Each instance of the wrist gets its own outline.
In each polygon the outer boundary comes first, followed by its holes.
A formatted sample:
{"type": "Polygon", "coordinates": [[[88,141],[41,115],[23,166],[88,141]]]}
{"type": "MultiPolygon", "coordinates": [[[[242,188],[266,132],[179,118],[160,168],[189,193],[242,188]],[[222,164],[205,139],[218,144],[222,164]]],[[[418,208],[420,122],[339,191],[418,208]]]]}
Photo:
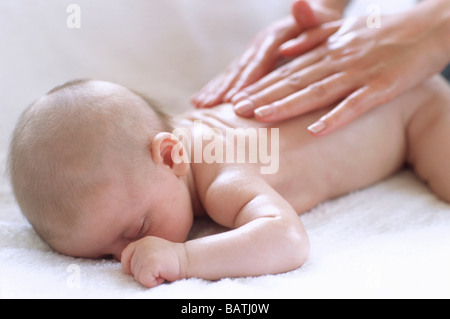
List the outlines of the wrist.
{"type": "Polygon", "coordinates": [[[446,4],[445,13],[443,16],[443,30],[442,34],[443,38],[443,41],[446,47],[446,52],[448,60],[450,61],[450,12],[450,4],[448,1],[446,4]]]}
{"type": "Polygon", "coordinates": [[[188,271],[189,266],[188,253],[187,255],[186,244],[184,243],[177,243],[176,246],[176,250],[178,258],[179,268],[179,273],[178,280],[185,279],[189,278],[190,276],[188,271]]]}
{"type": "Polygon", "coordinates": [[[450,61],[450,36],[449,38],[450,30],[450,1],[446,0],[429,0],[423,2],[417,13],[429,18],[429,25],[431,25],[433,34],[431,36],[435,37],[437,46],[442,52],[444,60],[446,59],[445,63],[449,63],[447,62],[450,61]]]}
{"type": "Polygon", "coordinates": [[[442,65],[447,65],[450,60],[450,1],[446,0],[430,0],[426,1],[423,1],[414,7],[409,16],[408,20],[413,21],[423,21],[423,30],[426,30],[423,35],[430,48],[429,52],[434,55],[434,58],[439,60],[442,65]]]}

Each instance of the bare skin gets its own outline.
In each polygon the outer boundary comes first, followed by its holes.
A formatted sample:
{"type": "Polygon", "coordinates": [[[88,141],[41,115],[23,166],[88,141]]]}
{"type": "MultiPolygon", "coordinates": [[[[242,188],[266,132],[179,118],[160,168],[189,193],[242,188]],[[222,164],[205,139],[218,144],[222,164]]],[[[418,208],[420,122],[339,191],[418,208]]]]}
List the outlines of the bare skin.
{"type": "Polygon", "coordinates": [[[340,13],[348,2],[341,0],[318,1],[319,7],[315,7],[315,2],[297,0],[293,2],[292,15],[297,23],[298,37],[285,42],[287,37],[295,33],[280,32],[288,28],[281,23],[275,23],[262,32],[241,56],[249,58],[244,67],[238,63],[234,63],[222,74],[216,78],[224,81],[212,81],[193,97],[192,102],[198,107],[211,107],[222,102],[233,102],[237,114],[247,117],[254,117],[259,121],[272,123],[338,104],[320,117],[312,118],[308,128],[313,135],[320,136],[331,134],[370,110],[393,100],[444,69],[450,61],[450,2],[446,0],[434,0],[422,1],[410,10],[393,15],[382,15],[380,28],[368,28],[367,17],[349,17],[339,21],[332,15],[325,18],[323,14],[325,8],[340,13]],[[295,58],[292,62],[272,71],[268,71],[280,56],[295,58]],[[265,47],[259,44],[272,41],[273,45],[265,47]],[[254,51],[258,51],[258,55],[250,55],[254,51]]]}
{"type": "Polygon", "coordinates": [[[201,132],[193,130],[195,120],[201,120],[205,128],[276,127],[280,130],[280,169],[273,175],[260,175],[261,164],[189,163],[177,160],[176,156],[192,156],[170,132],[162,132],[149,142],[149,162],[138,178],[129,178],[112,164],[105,169],[112,173],[108,186],[91,208],[95,207],[96,215],[84,215],[75,240],[61,245],[60,251],[72,255],[97,258],[109,253],[121,260],[124,270],[146,287],[154,287],[164,282],[193,277],[215,280],[226,277],[251,276],[284,272],[300,267],[307,259],[309,251],[308,237],[298,215],[309,210],[319,203],[375,183],[389,176],[409,162],[419,176],[428,183],[433,191],[446,201],[450,201],[450,174],[447,168],[450,161],[450,149],[447,144],[450,137],[450,87],[441,79],[436,77],[397,99],[374,110],[335,134],[319,139],[307,133],[306,128],[312,119],[326,113],[327,109],[318,111],[272,126],[236,116],[230,105],[223,105],[218,108],[192,111],[173,119],[174,126],[187,128],[193,138],[205,139],[201,132]],[[230,231],[202,238],[186,241],[193,219],[206,215],[230,231]]]}

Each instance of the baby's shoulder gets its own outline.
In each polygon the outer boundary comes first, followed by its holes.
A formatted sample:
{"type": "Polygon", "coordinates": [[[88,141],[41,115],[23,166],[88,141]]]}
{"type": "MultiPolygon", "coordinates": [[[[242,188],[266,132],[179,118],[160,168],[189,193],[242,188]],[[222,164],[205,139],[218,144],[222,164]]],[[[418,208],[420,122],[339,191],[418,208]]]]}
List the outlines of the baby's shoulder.
{"type": "Polygon", "coordinates": [[[224,216],[238,212],[249,199],[254,197],[259,192],[257,188],[266,182],[258,174],[254,174],[252,170],[245,169],[245,166],[235,166],[212,164],[198,164],[193,168],[197,194],[208,215],[214,219],[218,216],[224,216]]]}

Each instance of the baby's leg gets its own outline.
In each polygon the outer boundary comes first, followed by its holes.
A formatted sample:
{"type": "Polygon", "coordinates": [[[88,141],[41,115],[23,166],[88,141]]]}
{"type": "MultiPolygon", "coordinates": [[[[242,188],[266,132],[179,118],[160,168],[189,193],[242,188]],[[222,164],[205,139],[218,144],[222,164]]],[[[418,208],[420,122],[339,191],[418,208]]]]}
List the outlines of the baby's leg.
{"type": "Polygon", "coordinates": [[[439,196],[450,203],[450,86],[440,78],[435,77],[424,85],[433,93],[433,98],[427,103],[418,109],[411,120],[408,129],[408,137],[409,146],[408,161],[413,167],[418,176],[428,183],[431,189],[439,196]]]}

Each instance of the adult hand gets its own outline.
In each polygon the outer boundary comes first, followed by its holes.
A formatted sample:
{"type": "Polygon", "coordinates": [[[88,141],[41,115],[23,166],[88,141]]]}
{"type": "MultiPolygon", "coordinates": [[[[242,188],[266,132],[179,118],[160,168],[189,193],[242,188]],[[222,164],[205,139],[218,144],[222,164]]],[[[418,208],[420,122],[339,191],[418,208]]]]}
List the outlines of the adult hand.
{"type": "Polygon", "coordinates": [[[241,57],[232,62],[225,72],[219,75],[192,97],[191,101],[196,107],[201,108],[212,107],[224,102],[230,102],[232,97],[241,89],[257,81],[274,69],[277,64],[281,64],[285,60],[280,54],[280,46],[287,41],[293,39],[307,29],[328,21],[340,19],[342,12],[334,9],[328,8],[316,0],[310,6],[307,1],[293,1],[292,10],[293,15],[276,22],[258,34],[241,57]]]}
{"type": "Polygon", "coordinates": [[[448,0],[424,1],[406,13],[382,17],[381,28],[369,28],[366,18],[349,18],[339,24],[331,23],[304,32],[300,37],[285,44],[281,51],[286,56],[306,53],[268,75],[254,84],[246,88],[233,98],[233,102],[237,113],[244,116],[255,116],[257,120],[264,122],[273,122],[283,120],[340,102],[332,111],[310,126],[309,130],[319,137],[330,133],[352,121],[372,108],[392,100],[444,68],[450,60],[449,39],[449,20],[450,6],[448,0]]]}

